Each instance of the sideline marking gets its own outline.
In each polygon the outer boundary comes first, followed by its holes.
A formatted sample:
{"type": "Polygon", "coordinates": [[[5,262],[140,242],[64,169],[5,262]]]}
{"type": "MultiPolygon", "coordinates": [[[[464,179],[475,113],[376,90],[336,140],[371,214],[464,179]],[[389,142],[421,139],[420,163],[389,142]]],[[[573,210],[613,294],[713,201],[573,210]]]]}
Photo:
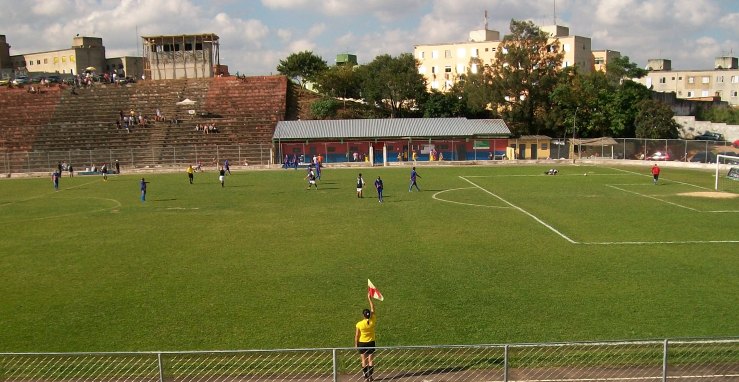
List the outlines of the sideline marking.
{"type": "Polygon", "coordinates": [[[503,202],[525,214],[555,233],[569,242],[573,244],[579,244],[550,225],[540,219],[534,215],[519,207],[511,203],[499,196],[489,191],[469,180],[464,177],[460,176],[460,178],[471,184],[476,187],[485,192],[493,196],[503,202]]]}
{"type": "Polygon", "coordinates": [[[739,240],[689,240],[685,241],[636,241],[614,242],[584,242],[578,243],[585,245],[639,245],[662,244],[720,244],[735,243],[739,243],[739,240]]]}
{"type": "Polygon", "coordinates": [[[445,190],[437,192],[432,195],[432,198],[439,201],[457,204],[464,205],[479,207],[491,208],[502,209],[507,209],[510,207],[484,205],[469,203],[448,200],[437,197],[439,194],[447,192],[468,189],[473,189],[476,187],[464,187],[462,188],[458,188],[445,190]]]}

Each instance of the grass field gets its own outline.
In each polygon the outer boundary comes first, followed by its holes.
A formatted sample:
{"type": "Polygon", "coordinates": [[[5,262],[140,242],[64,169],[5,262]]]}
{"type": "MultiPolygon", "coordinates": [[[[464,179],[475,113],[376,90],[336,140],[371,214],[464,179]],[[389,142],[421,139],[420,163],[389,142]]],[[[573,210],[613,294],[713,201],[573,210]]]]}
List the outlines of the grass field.
{"type": "Polygon", "coordinates": [[[563,166],[558,176],[543,176],[544,166],[419,168],[421,192],[407,192],[409,168],[375,169],[327,169],[317,190],[306,190],[303,170],[233,172],[222,190],[214,172],[198,173],[190,186],[186,174],[146,174],[150,190],[145,204],[139,200],[138,174],[115,176],[105,183],[98,177],[63,178],[59,192],[54,192],[49,178],[0,180],[0,351],[112,351],[339,347],[352,346],[354,326],[366,304],[366,278],[370,278],[386,297],[378,304],[378,345],[462,344],[721,336],[739,336],[739,199],[714,199],[685,195],[710,190],[713,180],[710,172],[664,168],[659,186],[652,185],[647,167],[563,166]],[[363,200],[355,197],[354,180],[360,170],[369,184],[363,200]],[[385,204],[378,203],[371,184],[379,174],[385,182],[385,204]]]}

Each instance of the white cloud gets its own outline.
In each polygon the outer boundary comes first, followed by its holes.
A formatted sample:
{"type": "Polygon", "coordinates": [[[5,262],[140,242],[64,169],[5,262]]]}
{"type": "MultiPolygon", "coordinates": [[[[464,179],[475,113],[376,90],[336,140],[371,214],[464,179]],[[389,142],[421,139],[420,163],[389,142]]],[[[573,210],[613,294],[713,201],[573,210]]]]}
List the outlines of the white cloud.
{"type": "Polygon", "coordinates": [[[312,25],[308,32],[307,37],[312,39],[317,37],[321,35],[327,29],[326,24],[322,23],[312,25]]]}
{"type": "Polygon", "coordinates": [[[276,33],[277,33],[278,38],[283,42],[285,42],[289,41],[292,37],[292,31],[291,31],[287,29],[278,29],[276,33]]]}

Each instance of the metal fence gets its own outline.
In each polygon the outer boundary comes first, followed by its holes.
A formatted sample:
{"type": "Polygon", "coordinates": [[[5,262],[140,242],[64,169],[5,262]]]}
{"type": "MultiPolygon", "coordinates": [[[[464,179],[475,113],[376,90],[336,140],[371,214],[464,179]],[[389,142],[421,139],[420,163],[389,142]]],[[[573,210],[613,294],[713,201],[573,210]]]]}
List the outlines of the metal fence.
{"type": "Polygon", "coordinates": [[[139,168],[174,167],[200,163],[204,166],[215,166],[227,159],[234,165],[265,165],[270,164],[272,144],[242,144],[240,145],[212,145],[145,148],[107,149],[93,149],[61,151],[0,152],[0,171],[4,173],[16,173],[49,172],[57,167],[58,163],[72,164],[75,171],[83,171],[90,169],[94,166],[98,168],[106,162],[109,166],[117,160],[123,169],[139,168]]]}
{"type": "MultiPolygon", "coordinates": [[[[375,356],[373,379],[377,381],[529,381],[544,382],[567,381],[739,381],[739,338],[704,340],[672,340],[620,342],[402,347],[378,347],[375,356]]],[[[115,381],[185,382],[278,381],[364,381],[357,351],[351,348],[326,349],[264,350],[191,352],[103,353],[47,353],[0,354],[0,381],[86,382],[115,381]]]]}

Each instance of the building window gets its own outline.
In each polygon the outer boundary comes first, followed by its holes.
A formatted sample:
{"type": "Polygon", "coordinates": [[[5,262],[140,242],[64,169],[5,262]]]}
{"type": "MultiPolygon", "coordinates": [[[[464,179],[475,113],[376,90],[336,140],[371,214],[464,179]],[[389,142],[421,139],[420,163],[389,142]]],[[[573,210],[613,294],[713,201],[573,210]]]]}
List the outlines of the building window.
{"type": "Polygon", "coordinates": [[[677,78],[679,79],[678,80],[682,81],[683,79],[683,77],[681,76],[677,78]]]}
{"type": "Polygon", "coordinates": [[[185,43],[185,50],[187,51],[191,51],[192,49],[192,43],[185,43]]]}
{"type": "Polygon", "coordinates": [[[466,54],[466,49],[464,48],[459,48],[457,54],[458,58],[464,58],[466,54]]]}
{"type": "Polygon", "coordinates": [[[472,64],[470,69],[471,73],[476,74],[478,73],[478,64],[472,64]]]}
{"type": "Polygon", "coordinates": [[[70,62],[75,62],[75,56],[71,55],[69,58],[70,62]]]}
{"type": "Polygon", "coordinates": [[[732,76],[731,79],[731,83],[739,83],[739,76],[732,76]]]}
{"type": "Polygon", "coordinates": [[[570,67],[569,66],[569,62],[567,61],[563,61],[562,66],[564,68],[570,67]]]}
{"type": "Polygon", "coordinates": [[[437,59],[438,57],[438,51],[434,50],[431,55],[432,59],[437,59]]]}
{"type": "Polygon", "coordinates": [[[53,63],[56,64],[58,63],[58,57],[54,57],[53,59],[53,63]]]}
{"type": "Polygon", "coordinates": [[[41,60],[37,60],[36,64],[39,65],[41,65],[41,60]]]}
{"type": "Polygon", "coordinates": [[[483,51],[488,52],[489,48],[485,48],[485,50],[483,51]]]}
{"type": "Polygon", "coordinates": [[[60,57],[62,58],[62,63],[66,63],[67,61],[67,57],[65,56],[60,57]]]}
{"type": "Polygon", "coordinates": [[[478,57],[479,51],[478,53],[478,48],[472,48],[470,52],[470,56],[474,58],[478,57]]]}
{"type": "Polygon", "coordinates": [[[724,81],[724,77],[722,76],[717,76],[716,78],[716,82],[719,83],[723,83],[724,81]]]}
{"type": "Polygon", "coordinates": [[[690,76],[692,77],[688,77],[687,80],[689,84],[693,84],[695,80],[694,81],[694,77],[690,76]]]}
{"type": "Polygon", "coordinates": [[[672,78],[671,76],[671,80],[674,81],[675,79],[674,75],[672,78]]]}
{"type": "Polygon", "coordinates": [[[33,60],[30,60],[28,65],[31,66],[34,64],[33,60]]]}
{"type": "Polygon", "coordinates": [[[421,74],[425,74],[426,72],[426,68],[423,66],[419,66],[418,73],[421,74]]]}
{"type": "Polygon", "coordinates": [[[46,57],[44,60],[44,64],[48,64],[48,60],[46,57]]]}
{"type": "Polygon", "coordinates": [[[687,94],[687,98],[692,98],[694,96],[694,92],[692,91],[688,91],[687,94]]]}
{"type": "Polygon", "coordinates": [[[732,97],[737,97],[739,94],[739,92],[735,91],[732,92],[732,97]]]}
{"type": "Polygon", "coordinates": [[[435,65],[434,67],[433,65],[431,68],[431,73],[434,74],[437,72],[436,69],[435,65]]]}
{"type": "Polygon", "coordinates": [[[710,77],[706,76],[703,76],[702,79],[702,84],[708,84],[710,81],[710,77]]]}
{"type": "Polygon", "coordinates": [[[451,50],[445,50],[444,53],[445,54],[445,58],[452,58],[451,50]]]}
{"type": "Polygon", "coordinates": [[[464,73],[466,72],[464,64],[457,64],[457,73],[464,73]]]}
{"type": "Polygon", "coordinates": [[[660,77],[659,82],[661,84],[665,84],[666,82],[666,77],[660,77]]]}
{"type": "Polygon", "coordinates": [[[418,59],[424,59],[425,57],[425,52],[421,51],[419,52],[418,53],[418,59]]]}
{"type": "Polygon", "coordinates": [[[566,43],[564,45],[563,43],[563,48],[564,52],[570,52],[570,45],[566,43]]]}
{"type": "Polygon", "coordinates": [[[709,91],[705,90],[703,90],[701,96],[704,97],[708,97],[709,95],[709,91]]]}

